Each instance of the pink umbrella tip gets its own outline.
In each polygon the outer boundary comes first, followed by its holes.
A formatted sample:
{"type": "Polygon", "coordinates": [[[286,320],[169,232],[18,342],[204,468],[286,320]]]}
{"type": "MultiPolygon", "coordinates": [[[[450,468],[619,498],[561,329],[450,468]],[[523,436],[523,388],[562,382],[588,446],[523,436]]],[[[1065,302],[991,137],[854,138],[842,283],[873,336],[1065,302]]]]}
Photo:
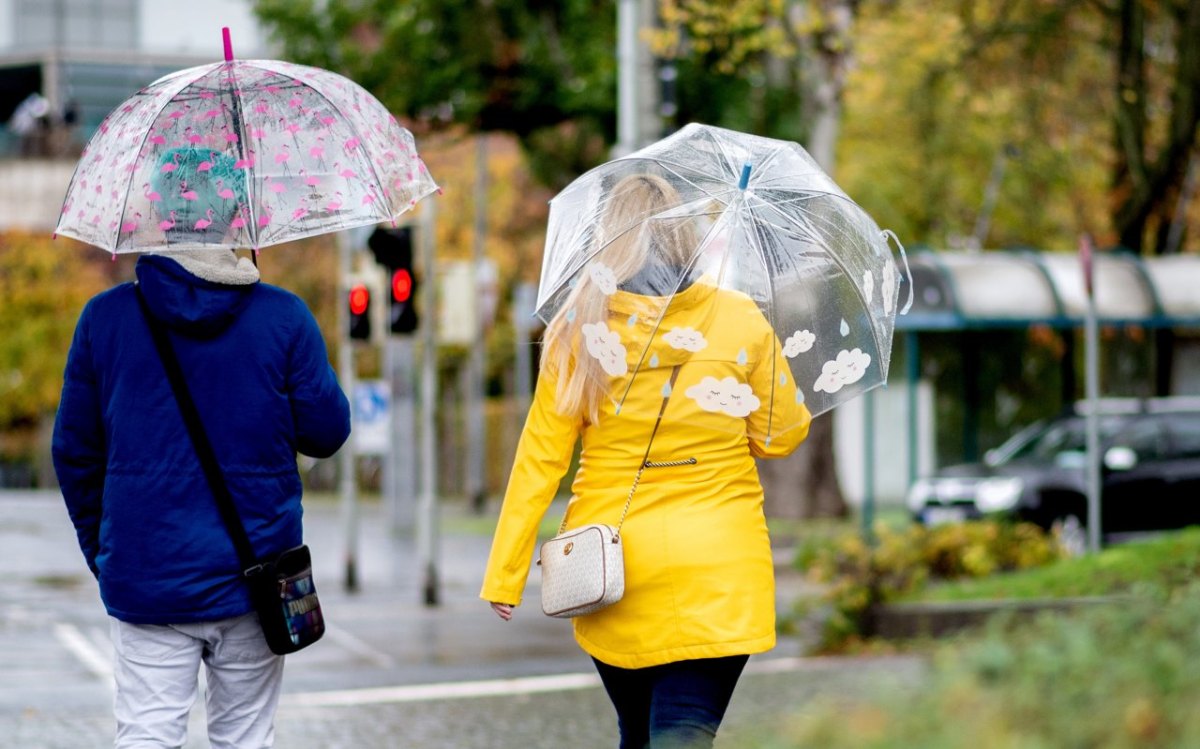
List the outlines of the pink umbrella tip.
{"type": "Polygon", "coordinates": [[[233,61],[233,55],[230,31],[229,27],[223,27],[222,32],[224,51],[224,58],[227,63],[233,61]]]}

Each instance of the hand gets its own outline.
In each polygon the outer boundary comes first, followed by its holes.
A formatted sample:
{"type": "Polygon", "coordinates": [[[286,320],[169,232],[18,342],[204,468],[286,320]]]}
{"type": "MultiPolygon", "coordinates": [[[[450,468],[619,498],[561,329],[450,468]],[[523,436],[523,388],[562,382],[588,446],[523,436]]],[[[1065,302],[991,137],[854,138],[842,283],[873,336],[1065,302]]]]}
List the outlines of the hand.
{"type": "Polygon", "coordinates": [[[493,610],[502,620],[507,621],[511,620],[513,613],[513,605],[494,602],[490,602],[490,605],[493,610]]]}

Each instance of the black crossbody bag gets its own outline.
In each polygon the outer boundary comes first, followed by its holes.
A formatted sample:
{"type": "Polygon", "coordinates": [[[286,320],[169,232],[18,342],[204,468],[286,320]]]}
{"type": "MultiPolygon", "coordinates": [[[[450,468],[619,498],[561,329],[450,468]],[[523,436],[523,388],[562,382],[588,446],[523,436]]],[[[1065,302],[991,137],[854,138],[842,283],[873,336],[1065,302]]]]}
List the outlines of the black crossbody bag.
{"type": "Polygon", "coordinates": [[[325,626],[312,574],[310,551],[305,544],[281,552],[272,558],[260,560],[256,557],[190,393],[182,369],[162,323],[150,313],[139,287],[137,296],[193,444],[224,523],[232,540],[268,645],[272,652],[281,655],[297,651],[319,640],[325,632],[325,626]]]}

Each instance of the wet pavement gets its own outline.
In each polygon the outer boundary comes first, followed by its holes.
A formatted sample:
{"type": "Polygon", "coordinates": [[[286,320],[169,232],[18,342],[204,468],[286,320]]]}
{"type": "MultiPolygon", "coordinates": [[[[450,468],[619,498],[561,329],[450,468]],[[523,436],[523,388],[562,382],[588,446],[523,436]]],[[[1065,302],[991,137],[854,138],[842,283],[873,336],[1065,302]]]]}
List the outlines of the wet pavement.
{"type": "MultiPolygon", "coordinates": [[[[277,747],[378,747],[615,747],[615,718],[589,662],[573,642],[569,622],[543,617],[537,607],[536,573],[512,623],[501,622],[477,596],[489,543],[480,523],[456,518],[448,506],[439,552],[441,606],[425,607],[412,538],[389,534],[377,504],[363,503],[360,528],[357,593],[344,592],[344,529],[336,504],[310,503],[305,527],[329,629],[324,641],[287,659],[283,699],[277,721],[277,747]]],[[[0,492],[0,746],[27,749],[86,749],[112,746],[109,624],[58,494],[50,492],[0,492]]],[[[799,640],[785,636],[773,653],[754,658],[737,691],[718,742],[719,747],[761,746],[786,733],[786,725],[818,696],[836,698],[874,688],[907,688],[921,679],[922,663],[913,658],[841,659],[805,658],[799,640]]],[[[194,711],[188,749],[205,748],[202,699],[194,711]]],[[[781,604],[804,583],[784,575],[780,585],[781,604]]]]}

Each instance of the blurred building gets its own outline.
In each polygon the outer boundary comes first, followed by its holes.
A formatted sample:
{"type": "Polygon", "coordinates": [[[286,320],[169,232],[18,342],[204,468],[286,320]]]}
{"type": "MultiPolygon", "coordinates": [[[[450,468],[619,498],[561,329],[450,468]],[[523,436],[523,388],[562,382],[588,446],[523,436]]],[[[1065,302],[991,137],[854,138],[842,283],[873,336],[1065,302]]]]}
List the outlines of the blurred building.
{"type": "Polygon", "coordinates": [[[236,56],[248,58],[267,56],[265,36],[253,14],[250,0],[0,0],[0,230],[11,228],[41,230],[53,227],[78,153],[104,117],[131,94],[161,76],[179,69],[220,60],[223,54],[221,27],[230,27],[236,56]]]}

